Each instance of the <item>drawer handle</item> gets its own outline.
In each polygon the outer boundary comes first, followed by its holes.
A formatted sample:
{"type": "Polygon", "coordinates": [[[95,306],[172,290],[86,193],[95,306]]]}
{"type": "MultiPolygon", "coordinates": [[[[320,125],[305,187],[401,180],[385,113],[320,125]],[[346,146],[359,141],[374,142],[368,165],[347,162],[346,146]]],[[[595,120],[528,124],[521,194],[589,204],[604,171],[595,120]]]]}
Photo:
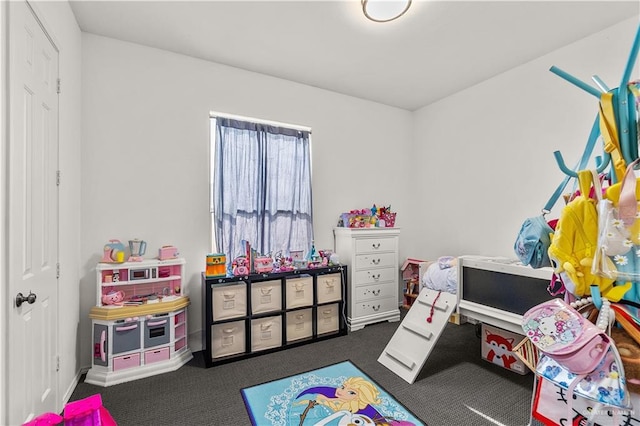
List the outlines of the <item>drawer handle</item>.
{"type": "Polygon", "coordinates": [[[379,311],[379,310],[381,306],[379,305],[375,306],[372,307],[374,311],[377,311],[375,312],[379,311]]]}
{"type": "Polygon", "coordinates": [[[381,259],[379,258],[377,259],[372,259],[372,263],[376,265],[378,265],[381,261],[381,259]]]}
{"type": "Polygon", "coordinates": [[[371,276],[373,280],[378,281],[380,278],[381,274],[376,274],[378,275],[371,275],[371,276]]]}
{"type": "Polygon", "coordinates": [[[372,291],[373,295],[377,296],[379,295],[381,291],[380,289],[377,289],[372,291]]]}
{"type": "Polygon", "coordinates": [[[265,295],[269,295],[271,293],[272,289],[272,288],[270,287],[266,288],[260,288],[261,294],[265,295]]]}
{"type": "Polygon", "coordinates": [[[261,324],[260,327],[262,331],[267,331],[271,329],[272,323],[264,323],[266,324],[261,324]]]}
{"type": "Polygon", "coordinates": [[[120,327],[116,327],[115,331],[127,331],[132,330],[137,328],[137,324],[134,324],[132,325],[120,327]]]}
{"type": "Polygon", "coordinates": [[[380,247],[380,243],[374,243],[373,245],[372,243],[372,248],[375,249],[379,249],[380,247]]]}
{"type": "Polygon", "coordinates": [[[167,323],[167,320],[161,320],[163,321],[147,322],[147,325],[152,327],[155,326],[163,325],[167,323]]]}
{"type": "Polygon", "coordinates": [[[235,327],[233,328],[224,329],[223,332],[229,334],[229,333],[233,333],[235,331],[235,327]]]}
{"type": "Polygon", "coordinates": [[[225,299],[231,299],[235,298],[235,293],[225,293],[227,292],[223,293],[225,299]]]}
{"type": "Polygon", "coordinates": [[[324,316],[325,315],[327,315],[331,314],[332,311],[330,310],[327,310],[323,311],[324,316]]]}
{"type": "Polygon", "coordinates": [[[106,336],[106,331],[103,330],[101,333],[100,342],[100,357],[101,361],[105,362],[106,360],[106,354],[107,350],[106,343],[107,343],[106,336]]]}
{"type": "Polygon", "coordinates": [[[300,291],[304,289],[305,286],[304,283],[295,283],[294,285],[296,289],[296,290],[300,291]]]}

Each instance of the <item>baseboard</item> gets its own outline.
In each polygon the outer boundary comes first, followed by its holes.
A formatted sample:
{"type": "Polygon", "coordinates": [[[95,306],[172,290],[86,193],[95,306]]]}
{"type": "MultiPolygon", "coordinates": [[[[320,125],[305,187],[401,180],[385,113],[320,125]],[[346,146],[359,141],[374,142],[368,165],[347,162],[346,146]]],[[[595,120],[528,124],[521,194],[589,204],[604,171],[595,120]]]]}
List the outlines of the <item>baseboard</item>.
{"type": "Polygon", "coordinates": [[[69,401],[76,387],[80,381],[81,377],[87,372],[85,370],[83,373],[84,368],[81,368],[76,374],[72,380],[70,384],[64,393],[61,401],[60,412],[63,412],[64,407],[69,401]]]}

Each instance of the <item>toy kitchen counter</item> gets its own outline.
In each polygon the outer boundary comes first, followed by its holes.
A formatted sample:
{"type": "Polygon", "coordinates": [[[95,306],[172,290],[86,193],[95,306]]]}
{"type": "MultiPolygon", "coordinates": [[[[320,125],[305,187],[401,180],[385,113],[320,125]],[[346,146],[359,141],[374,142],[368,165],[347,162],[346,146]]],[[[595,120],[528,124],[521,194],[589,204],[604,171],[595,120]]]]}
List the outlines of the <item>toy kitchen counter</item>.
{"type": "Polygon", "coordinates": [[[151,259],[121,263],[113,262],[99,263],[96,267],[97,302],[88,315],[92,321],[92,367],[87,373],[85,381],[94,385],[108,386],[178,369],[193,357],[188,345],[187,308],[190,302],[188,297],[182,291],[185,259],[178,258],[165,260],[151,259]]]}

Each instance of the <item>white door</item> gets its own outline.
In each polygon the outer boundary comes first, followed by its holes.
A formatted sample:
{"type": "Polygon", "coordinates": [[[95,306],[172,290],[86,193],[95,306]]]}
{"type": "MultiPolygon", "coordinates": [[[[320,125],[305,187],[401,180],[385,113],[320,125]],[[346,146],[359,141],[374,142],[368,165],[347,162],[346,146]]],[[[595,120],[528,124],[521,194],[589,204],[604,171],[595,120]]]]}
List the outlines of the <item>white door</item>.
{"type": "Polygon", "coordinates": [[[20,424],[45,412],[57,412],[60,399],[57,382],[58,248],[58,194],[57,181],[58,159],[58,52],[28,4],[24,1],[9,1],[8,5],[9,13],[9,90],[8,203],[8,274],[9,296],[14,299],[9,310],[8,338],[7,345],[8,376],[7,416],[10,425],[20,424]],[[15,299],[19,292],[26,299],[19,307],[15,299]]]}

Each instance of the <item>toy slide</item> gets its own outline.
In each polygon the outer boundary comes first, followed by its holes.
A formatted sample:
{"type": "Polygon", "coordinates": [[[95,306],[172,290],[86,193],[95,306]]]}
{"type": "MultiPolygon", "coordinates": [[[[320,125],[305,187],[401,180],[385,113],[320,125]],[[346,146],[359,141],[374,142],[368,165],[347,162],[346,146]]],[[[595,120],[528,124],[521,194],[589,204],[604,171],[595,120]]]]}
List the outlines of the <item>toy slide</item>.
{"type": "Polygon", "coordinates": [[[378,359],[378,361],[410,384],[414,382],[448,322],[451,315],[456,306],[457,298],[455,294],[423,288],[393,336],[378,359]]]}

